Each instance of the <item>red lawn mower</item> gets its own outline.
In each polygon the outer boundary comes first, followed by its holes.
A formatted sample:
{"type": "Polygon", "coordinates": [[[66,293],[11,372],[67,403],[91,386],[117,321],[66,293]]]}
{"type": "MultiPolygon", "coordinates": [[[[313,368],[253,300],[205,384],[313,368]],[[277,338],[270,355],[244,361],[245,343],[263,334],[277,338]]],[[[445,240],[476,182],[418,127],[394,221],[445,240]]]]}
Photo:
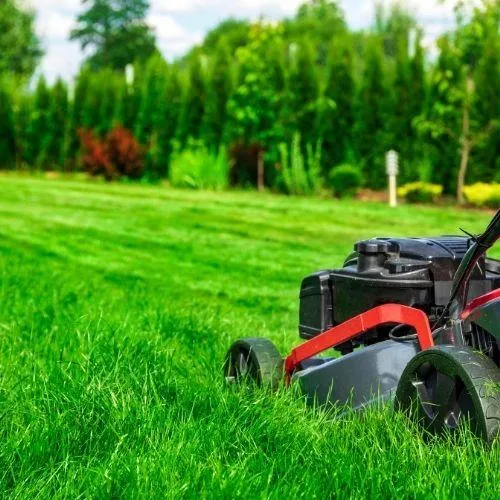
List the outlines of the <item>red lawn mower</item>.
{"type": "Polygon", "coordinates": [[[500,236],[500,209],[481,236],[446,236],[434,238],[379,238],[358,242],[341,269],[320,271],[305,278],[301,286],[299,335],[307,341],[296,347],[284,360],[270,340],[261,338],[241,339],[233,344],[227,354],[224,367],[225,378],[230,383],[252,382],[275,389],[284,378],[286,385],[299,384],[308,401],[322,405],[341,404],[360,409],[376,401],[394,400],[394,406],[419,422],[432,433],[454,432],[466,421],[475,434],[491,443],[500,429],[500,262],[485,255],[500,236]],[[324,357],[329,349],[338,350],[337,356],[324,357]]]}

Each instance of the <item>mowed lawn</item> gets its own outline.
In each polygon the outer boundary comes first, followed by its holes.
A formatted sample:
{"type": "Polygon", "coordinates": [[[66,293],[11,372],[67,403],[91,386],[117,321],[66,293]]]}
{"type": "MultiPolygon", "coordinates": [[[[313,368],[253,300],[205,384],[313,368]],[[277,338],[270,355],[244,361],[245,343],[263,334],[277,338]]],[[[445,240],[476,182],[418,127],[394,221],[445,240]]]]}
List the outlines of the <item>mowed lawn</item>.
{"type": "Polygon", "coordinates": [[[413,426],[386,407],[361,414],[337,416],[306,407],[296,391],[281,390],[276,396],[262,391],[233,391],[223,386],[221,368],[226,349],[237,337],[262,336],[272,337],[284,354],[299,341],[297,333],[298,295],[301,278],[316,269],[340,266],[356,240],[373,236],[455,234],[459,227],[478,233],[487,225],[489,213],[433,207],[402,207],[394,211],[381,204],[280,197],[249,192],[217,193],[179,191],[162,188],[2,176],[0,180],[0,475],[2,494],[23,498],[46,497],[290,498],[365,497],[432,498],[498,498],[500,481],[500,442],[488,451],[467,435],[453,443],[441,440],[424,441],[413,426]]]}

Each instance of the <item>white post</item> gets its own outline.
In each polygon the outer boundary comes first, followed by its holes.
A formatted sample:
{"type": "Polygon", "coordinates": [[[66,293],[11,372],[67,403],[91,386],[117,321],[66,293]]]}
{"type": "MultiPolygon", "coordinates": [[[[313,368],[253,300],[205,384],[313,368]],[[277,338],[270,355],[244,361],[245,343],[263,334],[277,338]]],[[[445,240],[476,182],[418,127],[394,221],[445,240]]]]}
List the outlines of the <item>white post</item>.
{"type": "Polygon", "coordinates": [[[127,64],[125,68],[125,78],[127,87],[129,92],[131,92],[133,84],[134,84],[135,77],[135,73],[134,66],[131,64],[127,64]]]}
{"type": "Polygon", "coordinates": [[[394,208],[397,207],[397,177],[399,169],[398,166],[399,157],[397,152],[391,149],[386,155],[386,168],[387,174],[389,178],[389,205],[394,208]]]}

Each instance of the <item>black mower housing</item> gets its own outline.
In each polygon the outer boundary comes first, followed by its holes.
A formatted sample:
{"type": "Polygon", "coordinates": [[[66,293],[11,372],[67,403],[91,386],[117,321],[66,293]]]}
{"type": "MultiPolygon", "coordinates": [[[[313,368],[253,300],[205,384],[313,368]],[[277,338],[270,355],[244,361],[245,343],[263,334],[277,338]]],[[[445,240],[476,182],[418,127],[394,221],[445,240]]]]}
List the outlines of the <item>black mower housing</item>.
{"type": "MultiPolygon", "coordinates": [[[[390,303],[402,304],[420,309],[432,317],[440,314],[449,301],[456,272],[470,245],[470,239],[466,237],[445,237],[434,238],[376,238],[355,243],[353,254],[348,256],[342,269],[323,270],[310,275],[303,280],[300,293],[299,333],[302,338],[309,339],[359,314],[379,305],[390,303]]],[[[500,262],[482,256],[472,272],[469,284],[467,301],[500,287],[500,262]]]]}

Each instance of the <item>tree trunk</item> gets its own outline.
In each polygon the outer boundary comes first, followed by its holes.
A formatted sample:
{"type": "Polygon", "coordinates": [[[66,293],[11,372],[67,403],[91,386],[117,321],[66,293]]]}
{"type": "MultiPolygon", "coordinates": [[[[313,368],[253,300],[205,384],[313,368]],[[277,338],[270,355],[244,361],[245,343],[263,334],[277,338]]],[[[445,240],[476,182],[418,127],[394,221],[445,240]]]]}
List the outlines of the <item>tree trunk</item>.
{"type": "Polygon", "coordinates": [[[465,202],[463,191],[469,158],[471,147],[470,140],[467,139],[463,141],[461,153],[461,160],[459,172],[458,176],[457,189],[457,200],[460,205],[464,204],[465,202]]]}
{"type": "Polygon", "coordinates": [[[264,189],[264,151],[265,150],[261,149],[258,154],[257,177],[257,186],[259,191],[263,191],[264,189]]]}
{"type": "Polygon", "coordinates": [[[463,192],[471,149],[472,147],[470,124],[470,109],[474,87],[474,83],[472,77],[468,74],[466,81],[466,95],[464,100],[462,128],[462,134],[460,139],[461,149],[461,160],[457,183],[457,202],[461,205],[465,203],[463,192]]]}

